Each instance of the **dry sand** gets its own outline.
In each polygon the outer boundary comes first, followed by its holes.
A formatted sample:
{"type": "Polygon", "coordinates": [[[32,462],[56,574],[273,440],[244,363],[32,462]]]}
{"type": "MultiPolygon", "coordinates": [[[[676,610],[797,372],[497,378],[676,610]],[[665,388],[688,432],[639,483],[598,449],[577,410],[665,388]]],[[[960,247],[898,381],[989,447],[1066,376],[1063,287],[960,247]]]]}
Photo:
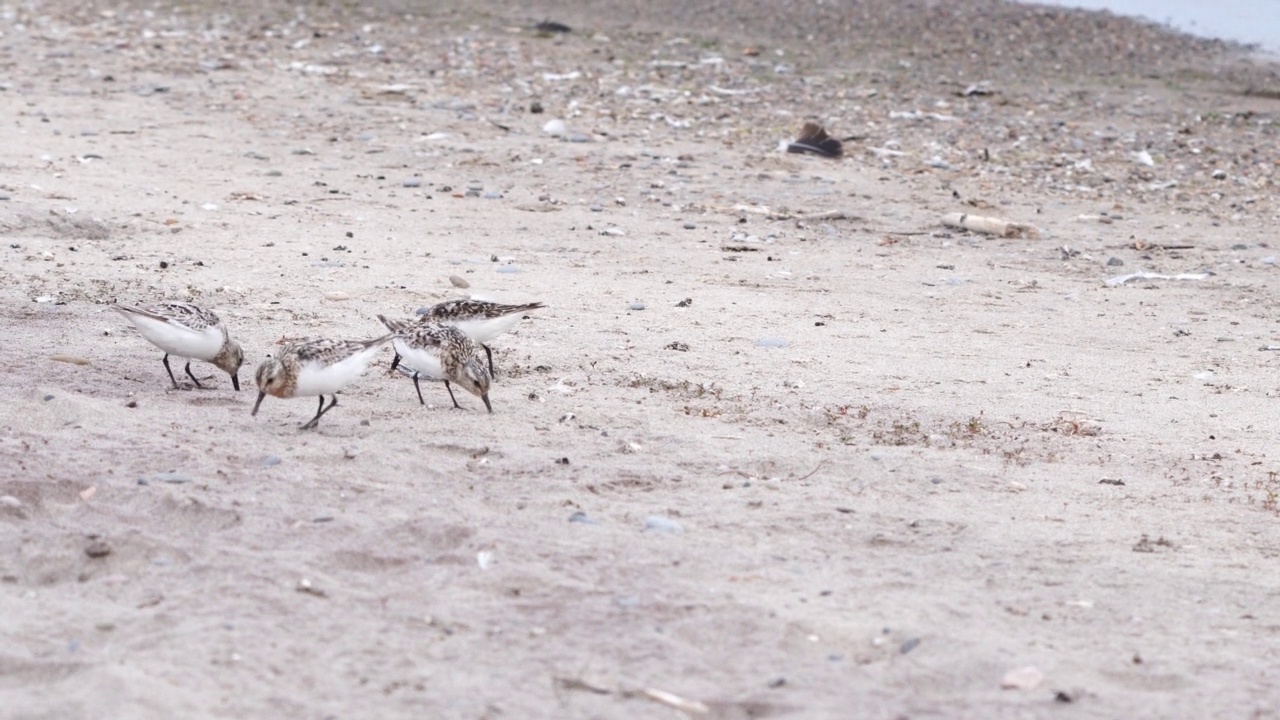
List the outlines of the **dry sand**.
{"type": "Polygon", "coordinates": [[[0,716],[7,718],[719,718],[1276,717],[1280,694],[1275,355],[1259,349],[1276,344],[1277,75],[1234,48],[1111,17],[992,3],[759,3],[623,4],[373,8],[261,6],[250,12],[155,3],[1,5],[0,286],[0,716]],[[217,309],[248,351],[242,380],[287,337],[377,335],[376,313],[401,313],[458,293],[451,274],[484,297],[549,304],[494,344],[500,369],[492,417],[469,395],[458,412],[434,384],[424,409],[385,353],[313,432],[299,432],[315,403],[269,399],[252,419],[253,395],[205,364],[213,390],[171,390],[160,357],[106,303],[186,299],[217,309]],[[841,161],[778,152],[806,119],[851,139],[841,161]],[[942,227],[952,211],[1033,224],[1039,237],[991,238],[942,227]],[[1139,271],[1206,274],[1200,279],[1105,281],[1139,271]],[[546,18],[572,25],[572,34],[539,36],[530,25],[546,18]]]}

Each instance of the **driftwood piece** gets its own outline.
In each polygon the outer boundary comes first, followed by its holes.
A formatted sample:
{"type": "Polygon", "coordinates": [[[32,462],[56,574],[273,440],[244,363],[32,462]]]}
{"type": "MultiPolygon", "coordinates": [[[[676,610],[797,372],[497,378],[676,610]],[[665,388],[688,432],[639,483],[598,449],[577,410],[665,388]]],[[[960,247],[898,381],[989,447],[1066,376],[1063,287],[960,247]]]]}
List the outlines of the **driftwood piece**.
{"type": "Polygon", "coordinates": [[[951,213],[941,218],[944,226],[1010,238],[1019,237],[1034,239],[1040,238],[1039,231],[1033,226],[1009,221],[994,217],[973,215],[965,213],[951,213]]]}

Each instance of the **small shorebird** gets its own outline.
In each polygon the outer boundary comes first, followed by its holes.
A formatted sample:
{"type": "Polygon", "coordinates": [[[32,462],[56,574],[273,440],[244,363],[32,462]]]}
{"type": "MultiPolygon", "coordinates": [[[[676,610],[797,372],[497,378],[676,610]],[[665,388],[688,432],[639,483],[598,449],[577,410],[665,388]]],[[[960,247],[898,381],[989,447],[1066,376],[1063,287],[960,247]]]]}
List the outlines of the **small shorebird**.
{"type": "Polygon", "coordinates": [[[269,358],[255,371],[259,394],[251,414],[255,416],[265,396],[269,394],[284,399],[319,395],[319,405],[316,415],[300,429],[314,429],[323,415],[337,405],[336,393],[363,374],[375,354],[393,338],[391,334],[376,339],[365,341],[318,339],[291,344],[282,349],[277,358],[269,358]],[[324,395],[331,395],[330,403],[326,408],[324,395]]]}
{"type": "Polygon", "coordinates": [[[509,330],[520,321],[523,313],[546,307],[540,302],[510,305],[471,299],[459,299],[440,303],[418,311],[418,322],[450,324],[455,326],[483,348],[487,357],[490,376],[495,376],[491,350],[487,343],[509,330]]]}
{"type": "Polygon", "coordinates": [[[185,302],[166,302],[147,307],[126,305],[116,303],[111,306],[137,328],[142,337],[165,352],[163,363],[175,389],[180,388],[169,364],[169,355],[187,359],[185,371],[199,389],[204,387],[191,371],[190,360],[195,359],[211,363],[230,375],[234,389],[240,391],[238,371],[243,363],[243,351],[238,343],[230,339],[227,329],[213,312],[185,302]]]}
{"type": "Polygon", "coordinates": [[[394,371],[403,359],[414,371],[412,375],[421,404],[425,405],[419,384],[419,374],[444,382],[455,408],[461,409],[451,389],[450,382],[456,383],[469,392],[481,398],[490,413],[492,408],[488,395],[492,378],[478,352],[479,346],[457,327],[449,324],[394,320],[378,314],[378,319],[394,334],[393,346],[397,354],[390,368],[394,371]]]}

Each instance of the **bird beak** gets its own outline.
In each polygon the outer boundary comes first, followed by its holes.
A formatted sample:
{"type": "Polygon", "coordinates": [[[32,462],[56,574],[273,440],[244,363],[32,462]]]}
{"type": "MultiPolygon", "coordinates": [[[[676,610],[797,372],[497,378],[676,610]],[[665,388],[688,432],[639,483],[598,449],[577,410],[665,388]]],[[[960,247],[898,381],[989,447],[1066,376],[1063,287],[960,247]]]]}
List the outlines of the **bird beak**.
{"type": "Polygon", "coordinates": [[[237,374],[233,374],[231,377],[234,388],[236,392],[240,392],[240,385],[237,374]]]}
{"type": "Polygon", "coordinates": [[[487,394],[481,396],[483,401],[487,408],[489,413],[492,414],[493,411],[487,394]]]}
{"type": "Polygon", "coordinates": [[[260,391],[256,402],[250,415],[255,417],[258,410],[261,403],[265,397],[266,393],[264,391],[260,391]]]}

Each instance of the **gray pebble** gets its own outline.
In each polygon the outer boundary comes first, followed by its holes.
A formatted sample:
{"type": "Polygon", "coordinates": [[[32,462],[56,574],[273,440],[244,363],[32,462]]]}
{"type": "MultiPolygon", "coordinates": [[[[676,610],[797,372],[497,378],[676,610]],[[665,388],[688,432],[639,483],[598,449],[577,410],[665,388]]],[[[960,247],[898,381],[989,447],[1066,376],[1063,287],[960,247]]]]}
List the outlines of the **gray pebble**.
{"type": "Polygon", "coordinates": [[[687,222],[683,224],[683,228],[689,230],[696,229],[696,224],[691,222],[687,222]]]}
{"type": "Polygon", "coordinates": [[[467,188],[468,190],[479,191],[483,191],[484,187],[483,183],[479,181],[472,181],[468,183],[467,188]]]}
{"type": "Polygon", "coordinates": [[[683,528],[680,523],[667,517],[654,515],[646,518],[645,523],[645,530],[665,534],[679,534],[683,533],[683,528]]]}
{"type": "Polygon", "coordinates": [[[1239,251],[1246,250],[1250,247],[1246,244],[1234,244],[1230,249],[1239,251]]]}
{"type": "Polygon", "coordinates": [[[44,401],[50,401],[56,398],[53,394],[46,394],[43,398],[44,401]]]}
{"type": "Polygon", "coordinates": [[[269,467],[277,465],[282,462],[282,458],[276,455],[267,455],[262,461],[262,466],[269,467]]]}
{"type": "Polygon", "coordinates": [[[1278,262],[1276,256],[1266,256],[1260,259],[1261,264],[1274,265],[1278,262]]]}
{"type": "Polygon", "coordinates": [[[495,191],[489,191],[482,194],[485,199],[501,199],[503,196],[501,192],[495,191]]]}
{"type": "Polygon", "coordinates": [[[422,183],[420,178],[409,178],[402,181],[402,186],[408,188],[415,188],[420,187],[422,183]]]}
{"type": "Polygon", "coordinates": [[[430,312],[432,306],[423,306],[415,309],[415,314],[419,315],[423,315],[430,312]]]}
{"type": "Polygon", "coordinates": [[[621,596],[615,597],[613,601],[615,605],[626,608],[627,607],[635,607],[640,604],[640,600],[638,596],[631,595],[633,596],[621,596]]]}
{"type": "Polygon", "coordinates": [[[900,651],[902,654],[906,654],[910,652],[920,644],[920,639],[916,637],[912,637],[903,642],[900,647],[900,651]]]}
{"type": "Polygon", "coordinates": [[[271,169],[264,172],[264,175],[268,177],[281,177],[283,174],[283,172],[277,169],[271,169]]]}
{"type": "Polygon", "coordinates": [[[455,275],[451,275],[449,278],[450,283],[455,287],[464,289],[469,288],[469,283],[462,277],[455,275]]]}
{"type": "Polygon", "coordinates": [[[1110,257],[1107,262],[1107,266],[1116,267],[1123,266],[1124,263],[1123,260],[1117,257],[1110,257]]]}
{"type": "Polygon", "coordinates": [[[599,205],[591,205],[589,209],[592,212],[603,212],[603,207],[599,205]]]}
{"type": "Polygon", "coordinates": [[[778,348],[785,348],[788,344],[785,339],[777,337],[765,337],[758,340],[757,345],[761,347],[778,348]]]}
{"type": "Polygon", "coordinates": [[[569,134],[568,139],[569,142],[578,143],[584,143],[589,142],[589,137],[582,133],[574,132],[569,134]]]}
{"type": "Polygon", "coordinates": [[[154,482],[168,483],[173,484],[183,484],[192,482],[192,479],[176,472],[170,472],[166,473],[160,473],[147,478],[141,478],[137,481],[139,485],[149,485],[154,482]]]}
{"type": "Polygon", "coordinates": [[[499,273],[508,274],[515,273],[519,272],[519,267],[515,265],[505,265],[498,267],[496,271],[499,273]]]}
{"type": "Polygon", "coordinates": [[[633,302],[628,304],[628,309],[636,311],[640,311],[646,309],[646,304],[642,302],[633,302]]]}
{"type": "Polygon", "coordinates": [[[599,524],[595,520],[590,518],[587,514],[581,511],[577,511],[570,516],[568,520],[570,523],[599,524]]]}

